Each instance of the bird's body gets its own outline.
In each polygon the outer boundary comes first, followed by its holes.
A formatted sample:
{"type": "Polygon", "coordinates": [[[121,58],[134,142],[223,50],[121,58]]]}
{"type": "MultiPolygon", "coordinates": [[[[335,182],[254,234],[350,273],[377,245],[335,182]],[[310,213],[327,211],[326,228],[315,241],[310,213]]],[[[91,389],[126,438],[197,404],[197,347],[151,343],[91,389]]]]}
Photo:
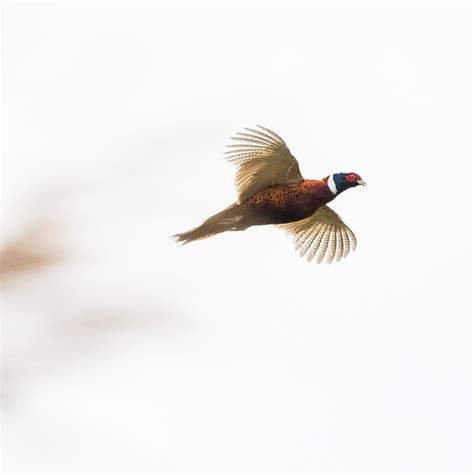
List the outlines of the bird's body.
{"type": "Polygon", "coordinates": [[[335,198],[335,196],[330,190],[325,180],[305,180],[299,183],[287,185],[278,185],[267,188],[249,198],[244,204],[249,208],[249,212],[254,214],[262,220],[262,224],[281,224],[288,223],[304,219],[312,215],[315,211],[335,198]]]}
{"type": "Polygon", "coordinates": [[[263,130],[245,129],[252,133],[241,133],[233,139],[242,142],[231,147],[229,160],[238,164],[236,183],[238,194],[238,201],[222,211],[204,221],[202,225],[187,232],[174,236],[179,241],[184,243],[206,238],[227,231],[241,231],[256,225],[276,225],[293,234],[297,249],[301,249],[301,255],[306,254],[309,261],[316,255],[319,263],[326,254],[329,262],[347,255],[351,246],[355,250],[356,241],[354,234],[342,221],[339,216],[326,205],[344,190],[364,183],[356,173],[342,173],[334,174],[320,180],[306,180],[300,174],[298,163],[280,137],[268,129],[259,127],[263,130]]]}

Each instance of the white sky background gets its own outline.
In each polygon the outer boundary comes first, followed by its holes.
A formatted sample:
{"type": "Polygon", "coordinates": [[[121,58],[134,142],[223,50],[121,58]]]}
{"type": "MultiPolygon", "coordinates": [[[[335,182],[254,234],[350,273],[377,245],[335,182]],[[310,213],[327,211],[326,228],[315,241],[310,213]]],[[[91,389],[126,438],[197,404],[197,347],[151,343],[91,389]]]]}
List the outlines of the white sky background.
{"type": "Polygon", "coordinates": [[[18,279],[3,290],[4,338],[4,469],[11,471],[103,471],[458,472],[471,470],[470,182],[471,154],[471,14],[469,5],[310,4],[170,5],[161,4],[51,5],[5,4],[3,14],[4,122],[3,240],[9,240],[43,214],[56,217],[54,239],[67,257],[53,267],[18,279]],[[340,263],[316,265],[298,257],[290,238],[272,227],[252,228],[243,233],[229,233],[181,248],[167,237],[190,228],[234,201],[233,168],[222,156],[231,134],[257,123],[279,132],[299,161],[303,176],[316,179],[345,169],[359,173],[369,185],[342,193],[331,205],[358,236],[359,248],[340,263]]]}

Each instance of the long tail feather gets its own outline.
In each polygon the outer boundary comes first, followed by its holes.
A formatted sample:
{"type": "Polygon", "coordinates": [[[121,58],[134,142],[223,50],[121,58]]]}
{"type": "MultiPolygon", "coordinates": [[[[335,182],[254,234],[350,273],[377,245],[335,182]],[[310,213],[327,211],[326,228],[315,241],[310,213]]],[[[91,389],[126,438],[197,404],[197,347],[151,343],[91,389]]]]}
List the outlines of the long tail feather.
{"type": "Polygon", "coordinates": [[[172,236],[176,241],[185,244],[193,241],[207,238],[223,232],[241,230],[246,229],[247,226],[244,226],[243,220],[244,216],[239,205],[234,204],[204,221],[201,225],[186,232],[172,236]]]}

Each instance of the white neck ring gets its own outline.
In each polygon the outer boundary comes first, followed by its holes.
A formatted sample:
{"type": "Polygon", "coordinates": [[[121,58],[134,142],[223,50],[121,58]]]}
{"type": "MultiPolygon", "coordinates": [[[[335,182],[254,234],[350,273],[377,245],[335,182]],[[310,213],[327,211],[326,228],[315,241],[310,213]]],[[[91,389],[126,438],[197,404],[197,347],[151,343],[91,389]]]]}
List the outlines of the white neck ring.
{"type": "Polygon", "coordinates": [[[328,179],[328,186],[332,193],[335,195],[338,193],[334,180],[334,175],[330,175],[328,179]]]}

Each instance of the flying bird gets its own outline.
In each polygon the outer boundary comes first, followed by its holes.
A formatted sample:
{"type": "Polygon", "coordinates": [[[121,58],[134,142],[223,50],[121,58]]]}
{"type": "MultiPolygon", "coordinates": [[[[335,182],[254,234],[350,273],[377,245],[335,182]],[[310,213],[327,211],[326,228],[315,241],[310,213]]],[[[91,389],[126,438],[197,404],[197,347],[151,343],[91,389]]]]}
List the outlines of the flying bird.
{"type": "Polygon", "coordinates": [[[222,211],[204,221],[201,225],[189,231],[173,236],[178,242],[185,243],[210,237],[226,231],[242,231],[252,226],[261,225],[275,225],[293,236],[296,250],[309,261],[315,257],[319,264],[325,256],[328,263],[346,256],[351,249],[355,250],[357,242],[353,232],[327,204],[347,189],[366,184],[358,174],[350,172],[335,173],[319,180],[304,179],[300,172],[299,165],[282,138],[267,128],[257,125],[258,129],[246,129],[230,139],[237,142],[227,146],[226,158],[237,166],[235,182],[238,197],[237,201],[222,211]]]}

